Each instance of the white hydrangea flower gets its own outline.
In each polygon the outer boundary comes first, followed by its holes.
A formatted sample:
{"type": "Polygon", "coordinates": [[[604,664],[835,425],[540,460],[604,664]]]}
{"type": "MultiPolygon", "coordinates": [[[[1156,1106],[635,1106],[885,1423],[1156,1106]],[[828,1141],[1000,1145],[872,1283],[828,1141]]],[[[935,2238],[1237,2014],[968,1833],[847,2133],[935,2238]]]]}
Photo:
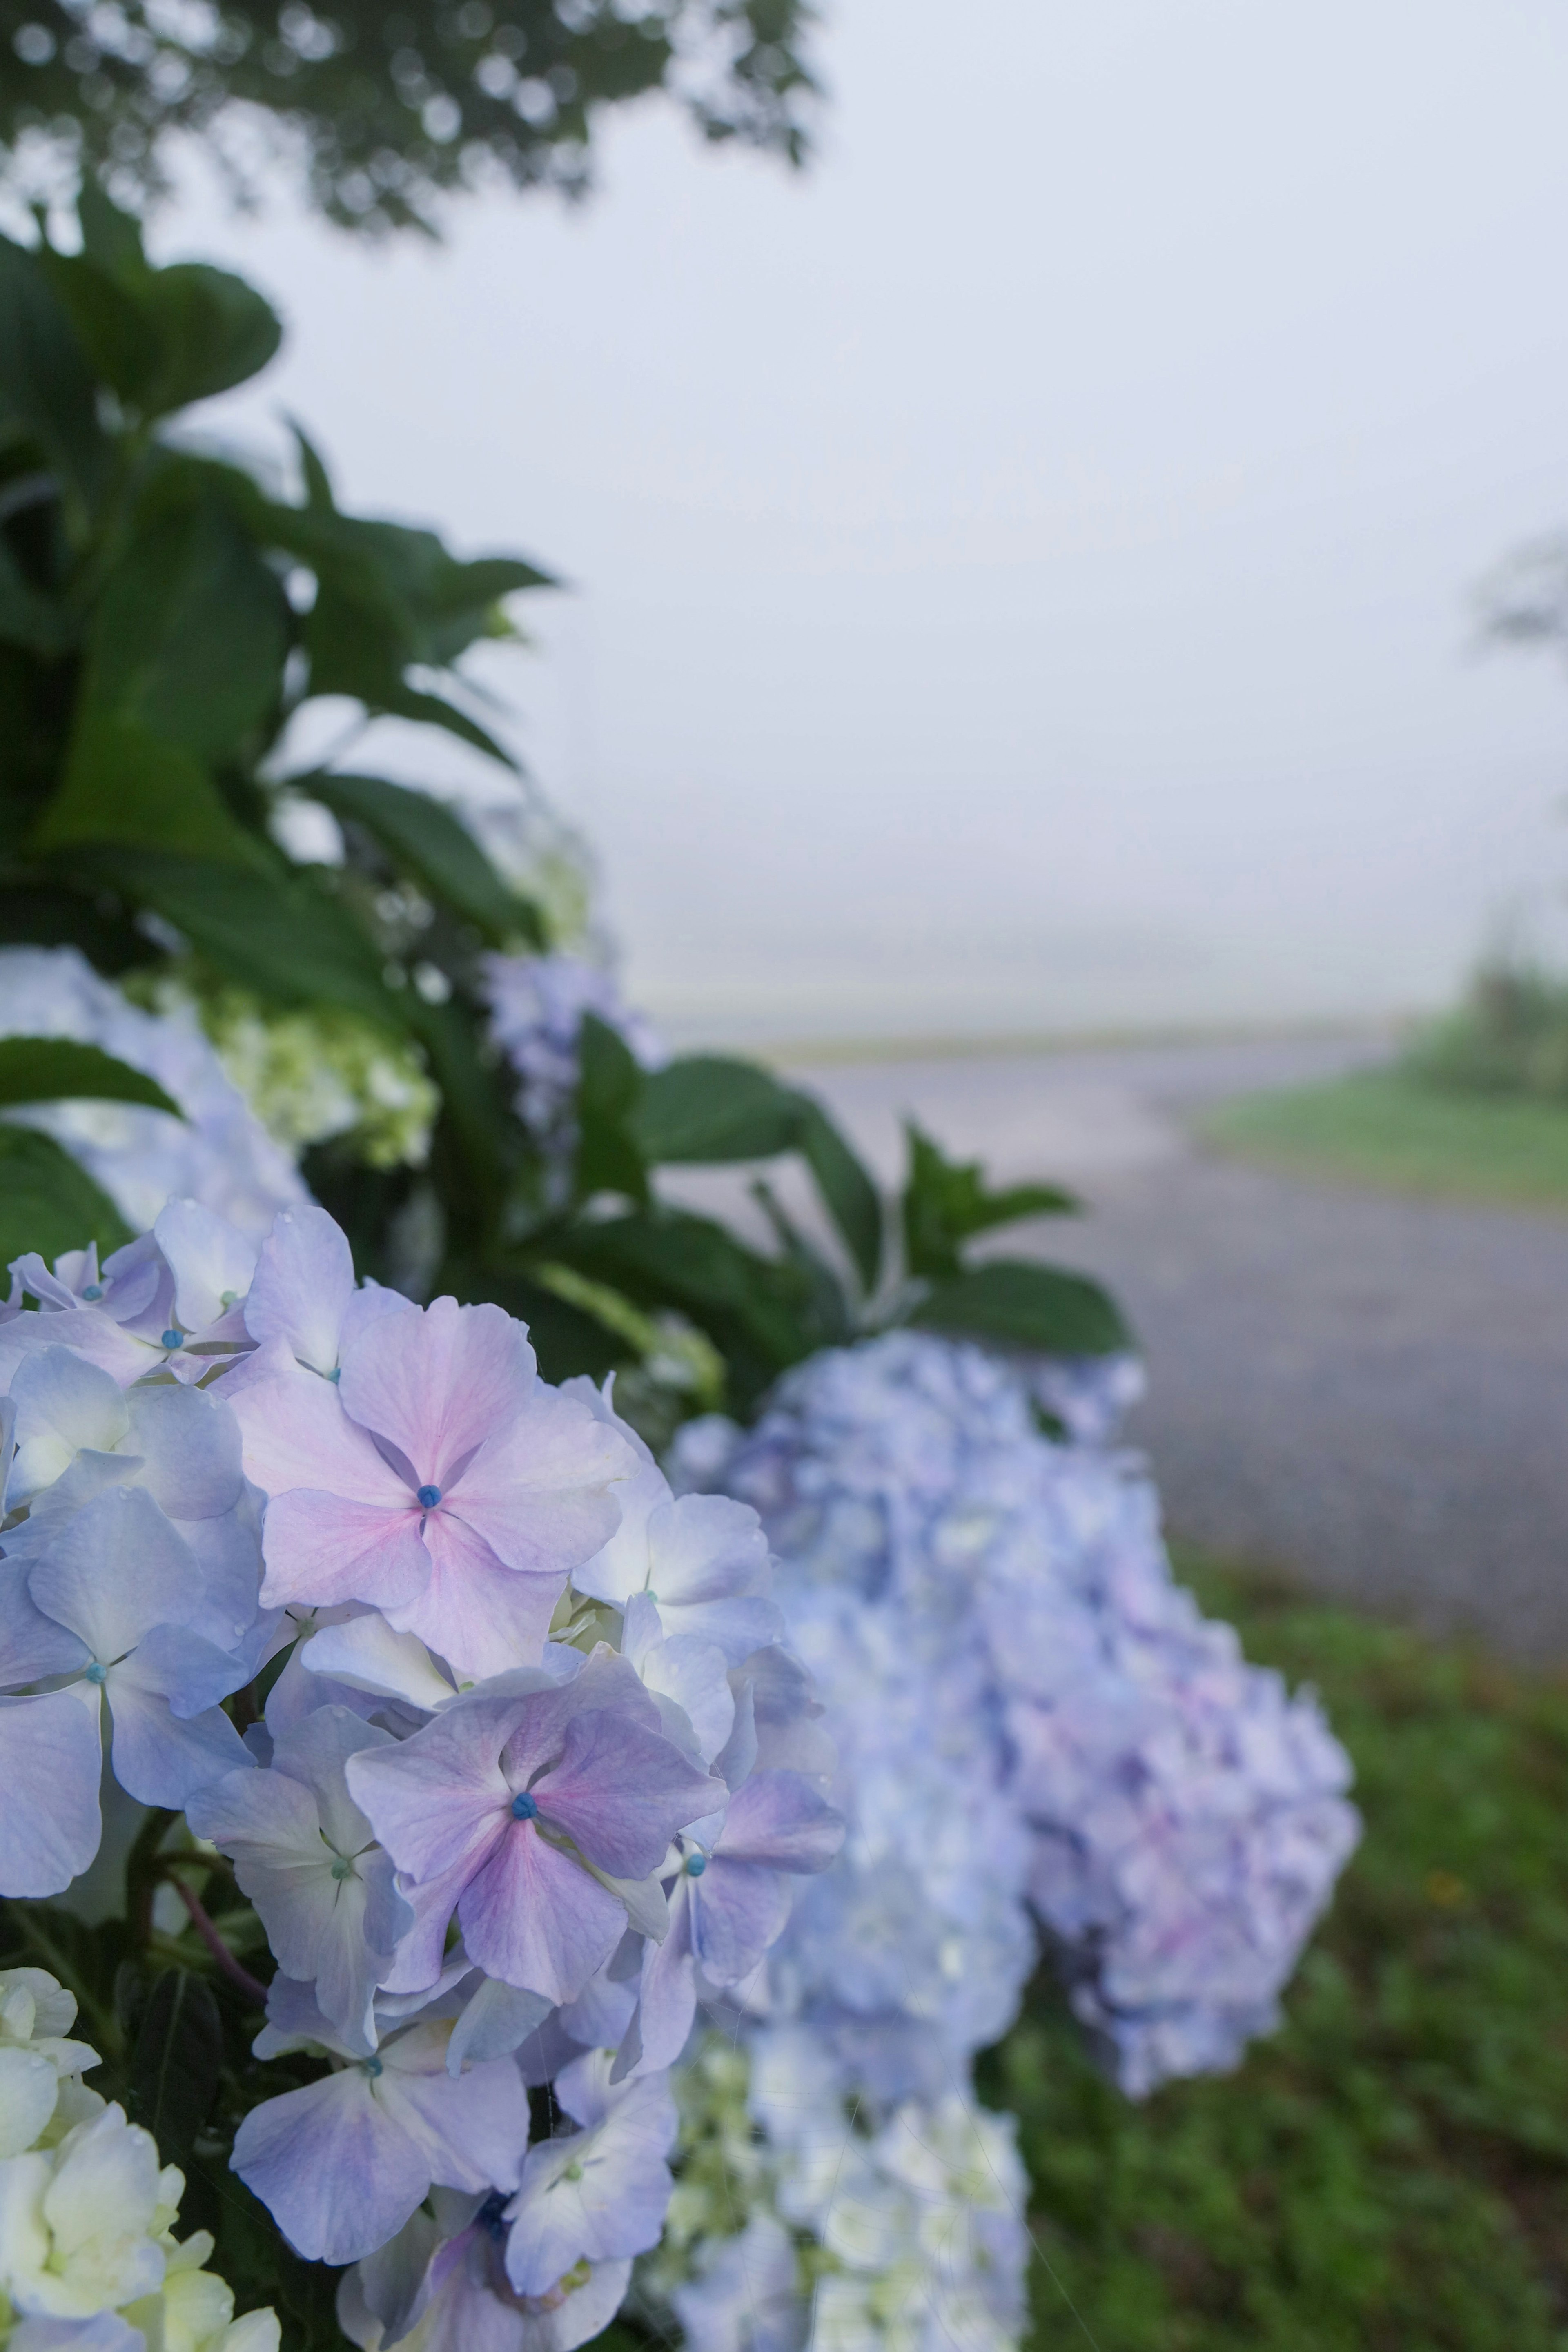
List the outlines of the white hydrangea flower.
{"type": "Polygon", "coordinates": [[[50,1036],[88,1043],[154,1078],[182,1108],[184,1120],[136,1105],[93,1101],[48,1103],[5,1115],[49,1134],[79,1160],[137,1232],[151,1226],[170,1196],[193,1197],[255,1236],[266,1233],[278,1211],[309,1197],[291,1161],[253,1115],[191,1013],[143,1012],[96,973],[78,950],[62,947],[0,949],[0,1036],[50,1036]]]}
{"type": "Polygon", "coordinates": [[[877,2131],[867,2127],[867,2105],[830,2046],[808,2025],[757,2030],[740,2049],[704,2043],[676,2081],[682,2113],[681,2170],[662,2249],[640,2268],[640,2299],[652,2318],[673,2311],[693,2352],[1015,2352],[1024,2321],[1026,2187],[1010,2119],[978,2109],[965,2076],[938,2101],[904,2101],[877,2131]]]}
{"type": "Polygon", "coordinates": [[[80,2084],[80,2072],[100,2063],[97,2052],[68,2035],[78,2010],[75,1997],[45,1970],[22,1967],[0,1971],[0,2352],[58,2352],[78,2341],[89,2352],[279,2352],[279,2322],[269,2308],[234,2317],[234,2294],[224,2281],[205,2269],[215,2242],[201,2231],[181,2244],[172,2234],[185,2181],[178,2168],[161,2165],[153,2137],[80,2084]]]}
{"type": "Polygon", "coordinates": [[[99,2053],[86,2043],[68,2037],[77,2011],[76,1999],[42,1969],[20,1968],[0,1971],[0,2159],[19,2154],[36,2146],[53,2126],[57,2136],[100,2109],[103,2103],[80,2084],[80,2073],[100,2063],[99,2053]]]}

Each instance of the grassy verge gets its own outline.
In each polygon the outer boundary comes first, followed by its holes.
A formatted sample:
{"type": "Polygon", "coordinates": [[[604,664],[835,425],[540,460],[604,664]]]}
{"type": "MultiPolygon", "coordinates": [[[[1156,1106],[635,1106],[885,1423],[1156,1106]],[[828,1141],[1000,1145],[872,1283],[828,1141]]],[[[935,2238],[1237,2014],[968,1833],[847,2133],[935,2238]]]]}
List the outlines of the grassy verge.
{"type": "Polygon", "coordinates": [[[1288,1999],[1288,2023],[1231,2078],[1172,2085],[1141,2108],[1127,2104],[1087,2066],[1049,1987],[1037,1988],[1020,2026],[984,2063],[984,2095],[1020,2112],[1042,2259],[1034,2280],[1037,2352],[1094,2343],[1103,2352],[1562,2352],[1568,2344],[1568,1685],[1529,1682],[1491,1663],[1325,1605],[1261,1591],[1185,1563],[1206,1607],[1237,1622],[1250,1656],[1316,1683],[1355,1759],[1367,1837],[1288,1999]]]}
{"type": "Polygon", "coordinates": [[[1305,1088],[1249,1096],[1222,1105],[1205,1118],[1199,1130],[1206,1142],[1289,1173],[1320,1176],[1411,1192],[1518,1206],[1568,1209],[1568,1107],[1538,1100],[1447,1091],[1398,1071],[1373,1071],[1305,1088]]]}

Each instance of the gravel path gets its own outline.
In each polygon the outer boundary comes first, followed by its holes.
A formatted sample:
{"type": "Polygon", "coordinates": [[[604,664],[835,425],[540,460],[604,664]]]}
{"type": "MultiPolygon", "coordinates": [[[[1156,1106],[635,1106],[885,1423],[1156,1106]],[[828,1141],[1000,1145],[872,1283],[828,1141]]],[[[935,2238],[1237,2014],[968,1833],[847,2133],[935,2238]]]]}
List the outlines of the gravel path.
{"type": "Polygon", "coordinates": [[[1129,1430],[1152,1458],[1173,1532],[1220,1551],[1269,1564],[1324,1590],[1410,1613],[1435,1629],[1472,1628],[1516,1655],[1568,1659],[1568,1221],[1391,1198],[1274,1176],[1205,1154],[1187,1131],[1192,1113],[1228,1095],[1331,1075],[1382,1057],[1376,1042],[1351,1039],[1075,1051],[1001,1057],[801,1067],[889,1180],[899,1165],[898,1118],[909,1109],[951,1147],[984,1157],[997,1179],[1050,1173],[1075,1183],[1093,1213],[1018,1229],[1020,1244],[1101,1275],[1115,1289],[1145,1344],[1151,1387],[1129,1430]]]}

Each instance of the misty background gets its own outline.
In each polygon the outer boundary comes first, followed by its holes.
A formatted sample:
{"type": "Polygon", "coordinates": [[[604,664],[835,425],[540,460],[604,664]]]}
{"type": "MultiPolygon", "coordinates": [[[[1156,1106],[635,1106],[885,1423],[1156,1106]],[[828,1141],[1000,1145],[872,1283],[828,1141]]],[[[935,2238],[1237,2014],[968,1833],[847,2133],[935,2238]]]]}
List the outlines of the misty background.
{"type": "Polygon", "coordinates": [[[553,800],[593,835],[629,989],[679,1039],[909,1038],[1376,1018],[1436,1003],[1500,933],[1551,945],[1568,864],[1568,681],[1549,661],[1478,650],[1473,590],[1500,556],[1568,520],[1568,333],[1561,294],[1568,181],[1568,14],[1553,0],[1332,0],[1294,16],[1227,0],[835,0],[817,47],[830,104],[807,172],[709,151],[657,103],[602,130],[599,194],[582,209],[495,197],[453,208],[446,247],[368,253],[278,204],[259,223],[238,219],[195,169],[154,248],[231,260],[279,303],[290,340],[259,391],[210,404],[208,424],[282,450],[282,411],[310,418],[346,503],[441,524],[462,552],[521,547],[571,582],[573,593],[523,602],[538,657],[489,659],[514,743],[553,800]]]}

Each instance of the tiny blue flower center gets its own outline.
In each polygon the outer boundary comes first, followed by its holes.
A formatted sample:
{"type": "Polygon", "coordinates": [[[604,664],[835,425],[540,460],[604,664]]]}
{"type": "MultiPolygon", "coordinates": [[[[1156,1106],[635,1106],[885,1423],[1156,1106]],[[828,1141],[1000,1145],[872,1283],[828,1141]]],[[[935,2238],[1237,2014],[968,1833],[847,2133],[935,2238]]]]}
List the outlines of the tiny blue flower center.
{"type": "Polygon", "coordinates": [[[708,1866],[708,1858],[700,1852],[694,1852],[686,1860],[685,1867],[687,1874],[695,1877],[701,1876],[708,1866]]]}
{"type": "Polygon", "coordinates": [[[164,1329],[161,1336],[161,1344],[167,1349],[177,1349],[182,1343],[183,1335],[176,1328],[171,1327],[164,1329]]]}
{"type": "Polygon", "coordinates": [[[85,1286],[82,1296],[85,1301],[95,1302],[100,1299],[104,1294],[102,1285],[94,1283],[85,1286]]]}
{"type": "Polygon", "coordinates": [[[476,2224],[486,2231],[489,2235],[498,2240],[505,2234],[504,2210],[508,2200],[504,2192],[492,2191],[475,2216],[476,2224]]]}
{"type": "Polygon", "coordinates": [[[573,2158],[564,2168],[563,2178],[569,2182],[575,2183],[584,2178],[584,2167],[580,2161],[573,2158]]]}
{"type": "Polygon", "coordinates": [[[337,1384],[341,1381],[342,1370],[341,1366],[333,1366],[326,1376],[332,1384],[337,1384]]]}
{"type": "Polygon", "coordinates": [[[531,1821],[538,1818],[539,1809],[535,1797],[526,1791],[521,1791],[511,1800],[510,1811],[513,1818],[519,1821],[531,1821]]]}
{"type": "Polygon", "coordinates": [[[348,1879],[353,1874],[353,1862],[339,1856],[331,1865],[331,1874],[333,1879],[340,1882],[348,1879]]]}
{"type": "Polygon", "coordinates": [[[380,2076],[384,2071],[383,2062],[377,2057],[373,2055],[363,2062],[363,2071],[368,2077],[374,2079],[380,2076]]]}
{"type": "Polygon", "coordinates": [[[107,1669],[100,1664],[95,1661],[85,1669],[85,1679],[95,1685],[101,1685],[106,1682],[107,1669]]]}
{"type": "Polygon", "coordinates": [[[427,1511],[434,1508],[442,1501],[442,1490],[433,1484],[426,1484],[417,1488],[416,1498],[421,1507],[427,1511]]]}

